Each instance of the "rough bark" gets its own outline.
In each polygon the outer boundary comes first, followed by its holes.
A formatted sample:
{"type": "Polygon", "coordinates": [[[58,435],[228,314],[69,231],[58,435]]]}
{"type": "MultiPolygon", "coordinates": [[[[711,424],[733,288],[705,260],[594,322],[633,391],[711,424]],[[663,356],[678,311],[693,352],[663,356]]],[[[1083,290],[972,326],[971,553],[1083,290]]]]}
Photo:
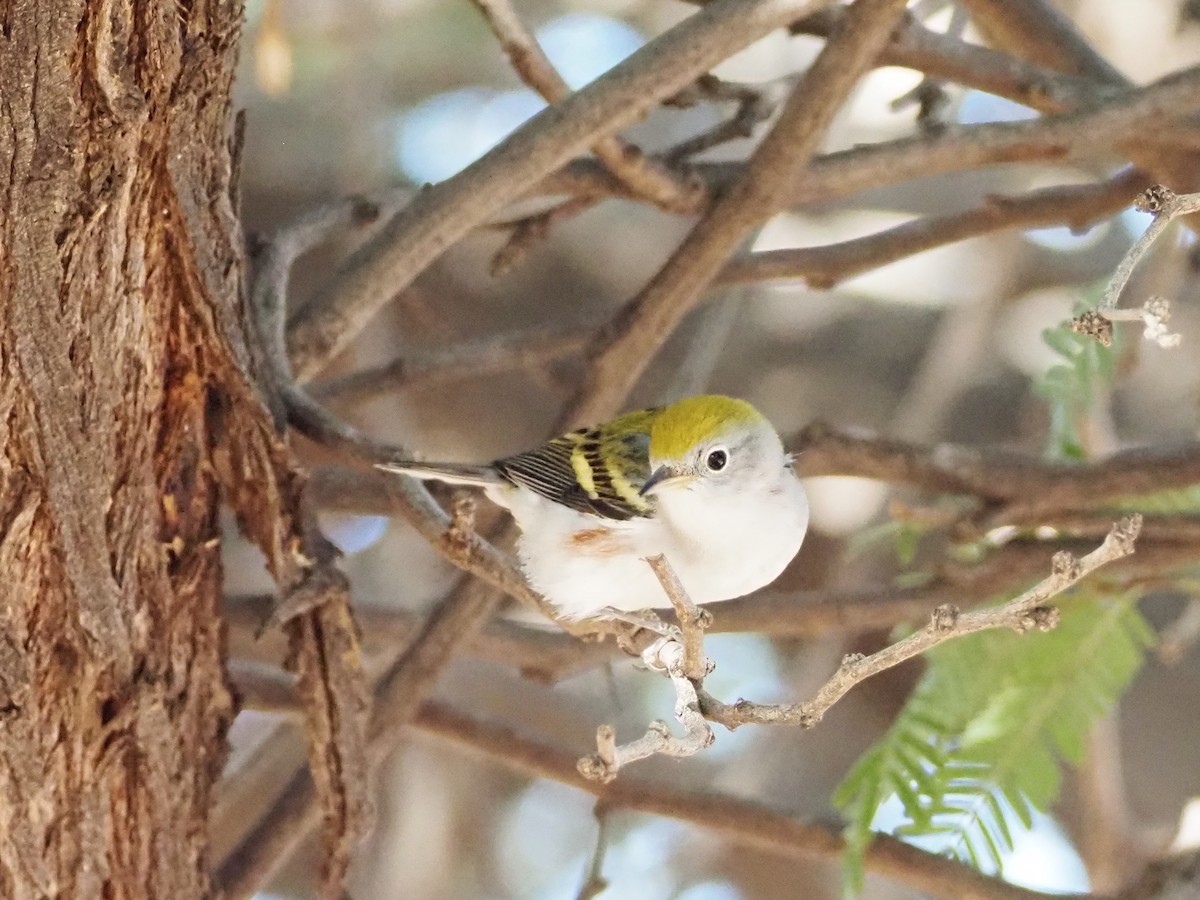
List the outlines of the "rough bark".
{"type": "Polygon", "coordinates": [[[239,408],[251,409],[240,312],[241,242],[231,194],[230,93],[242,13],[240,2],[132,0],[0,0],[0,436],[0,897],[200,897],[209,894],[206,825],[234,708],[223,670],[218,527],[222,438],[239,408]]]}

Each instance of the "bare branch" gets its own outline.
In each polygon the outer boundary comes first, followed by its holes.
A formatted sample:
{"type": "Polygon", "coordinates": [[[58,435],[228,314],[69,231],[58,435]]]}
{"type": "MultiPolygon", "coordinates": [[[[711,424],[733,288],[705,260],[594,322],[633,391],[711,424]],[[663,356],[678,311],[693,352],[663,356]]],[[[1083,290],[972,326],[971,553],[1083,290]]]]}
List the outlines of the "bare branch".
{"type": "MultiPolygon", "coordinates": [[[[508,728],[476,721],[439,704],[426,704],[414,722],[423,731],[529,777],[544,778],[567,784],[600,798],[608,808],[623,808],[667,817],[697,825],[739,846],[750,847],[792,859],[837,859],[844,847],[838,826],[798,820],[762,804],[708,791],[691,791],[669,788],[627,776],[607,784],[582,778],[570,753],[518,736],[508,728]]],[[[866,853],[866,869],[933,896],[993,900],[1044,900],[1045,895],[1003,882],[947,858],[923,851],[888,835],[878,835],[866,853]]]]}
{"type": "Polygon", "coordinates": [[[595,206],[600,201],[599,197],[577,196],[568,199],[543,211],[526,216],[513,222],[497,223],[492,229],[508,229],[510,233],[504,244],[493,256],[489,269],[491,276],[498,277],[506,274],[517,266],[537,244],[546,239],[555,225],[570,219],[595,206]]]}
{"type": "Polygon", "coordinates": [[[755,126],[769,119],[774,113],[777,103],[768,97],[767,91],[760,87],[726,82],[706,73],[693,85],[666,101],[669,105],[685,107],[692,105],[702,98],[712,101],[737,102],[737,110],[731,118],[722,121],[708,130],[676,144],[663,153],[664,158],[672,162],[686,159],[733,140],[751,137],[755,126]]]}
{"type": "MultiPolygon", "coordinates": [[[[1200,107],[1200,67],[1181,70],[1142,88],[1124,90],[1092,109],[1027,121],[956,126],[938,135],[903,138],[817,156],[781,199],[789,206],[824,203],[885,186],[930,176],[979,169],[991,165],[1019,162],[1111,159],[1113,148],[1123,139],[1152,126],[1155,131],[1200,107]]],[[[591,160],[575,160],[558,172],[545,178],[537,190],[545,193],[623,195],[619,186],[591,160]]],[[[745,162],[697,163],[695,169],[714,193],[725,191],[741,177],[745,162]]]]}
{"type": "Polygon", "coordinates": [[[998,505],[994,514],[1003,520],[992,524],[1041,524],[1042,517],[1099,508],[1117,499],[1200,483],[1200,444],[1186,443],[1172,446],[1132,448],[1098,461],[1075,465],[1054,464],[1021,455],[950,444],[929,447],[833,429],[816,422],[785,443],[797,454],[797,470],[802,476],[851,475],[873,478],[937,493],[967,494],[998,505]]]}
{"type": "Polygon", "coordinates": [[[221,896],[234,900],[250,900],[275,873],[319,821],[321,812],[308,771],[301,767],[281,794],[279,800],[220,864],[214,878],[221,896]]]}
{"type": "Polygon", "coordinates": [[[337,281],[315,298],[291,330],[289,341],[297,376],[308,380],[358,333],[371,316],[395,294],[406,287],[446,248],[603,135],[635,122],[660,100],[679,91],[717,63],[766,34],[821,6],[829,0],[715,0],[585,87],[534,117],[471,166],[452,178],[424,190],[370,242],[354,254],[337,281]]]}
{"type": "Polygon", "coordinates": [[[1106,346],[1111,342],[1111,323],[1117,321],[1141,321],[1145,326],[1144,337],[1164,348],[1173,348],[1181,342],[1181,335],[1167,333],[1166,324],[1170,317],[1170,303],[1166,298],[1152,297],[1139,309],[1118,308],[1120,296],[1134,269],[1175,218],[1200,211],[1200,193],[1180,195],[1161,185],[1154,185],[1137,197],[1135,205],[1139,211],[1153,213],[1154,217],[1150,225],[1119,263],[1097,307],[1073,320],[1071,326],[1073,330],[1090,335],[1106,346]]]}
{"type": "Polygon", "coordinates": [[[571,426],[594,421],[600,408],[610,406],[613,398],[628,392],[685,314],[692,309],[746,235],[784,205],[788,185],[795,183],[815,153],[832,118],[855,83],[872,64],[905,9],[901,0],[856,0],[848,14],[846,26],[831,39],[795,89],[771,131],[753,153],[740,180],[723,193],[643,291],[627,305],[615,327],[602,334],[591,351],[591,363],[586,380],[560,425],[571,426]]]}
{"type": "Polygon", "coordinates": [[[604,859],[609,843],[609,820],[607,807],[597,802],[593,809],[594,817],[597,823],[597,833],[593,852],[584,881],[577,895],[577,900],[590,900],[601,895],[609,885],[602,872],[604,859]]]}
{"type": "MultiPolygon", "coordinates": [[[[464,653],[474,658],[514,667],[531,680],[549,683],[594,667],[613,658],[612,645],[599,642],[582,642],[564,633],[525,626],[502,619],[494,619],[467,642],[464,653]]],[[[231,659],[279,666],[286,655],[285,641],[277,630],[262,632],[261,625],[275,599],[266,596],[231,599],[226,602],[223,614],[228,634],[228,652],[231,659]]],[[[369,673],[382,660],[390,661],[398,648],[408,645],[418,631],[419,619],[417,613],[396,609],[373,608],[369,605],[358,605],[355,610],[355,618],[361,628],[365,667],[369,673]]]]}
{"type": "Polygon", "coordinates": [[[675,716],[684,728],[683,737],[674,736],[665,722],[653,720],[643,736],[627,744],[617,745],[614,726],[602,725],[597,730],[597,753],[577,760],[578,771],[587,779],[603,782],[613,781],[622,768],[634,762],[656,755],[686,757],[694,755],[712,744],[714,735],[702,712],[696,682],[684,675],[684,646],[676,640],[667,640],[654,645],[644,656],[649,667],[665,670],[676,693],[675,716]]]}
{"type": "MultiPolygon", "coordinates": [[[[609,171],[633,192],[669,212],[695,213],[705,199],[703,185],[694,177],[678,174],[659,161],[648,157],[637,147],[615,136],[599,137],[592,146],[593,151],[609,171]]],[[[571,90],[507,0],[473,0],[491,26],[512,66],[522,80],[551,104],[558,103],[570,95],[571,90]]]]}
{"type": "Polygon", "coordinates": [[[756,252],[731,260],[715,281],[721,286],[787,278],[802,278],[813,288],[828,289],[844,279],[909,256],[944,245],[1001,230],[1033,228],[1064,224],[1079,231],[1122,210],[1148,179],[1138,170],[1128,169],[1112,179],[1092,185],[1071,185],[1035,190],[1019,196],[990,196],[978,207],[966,211],[914,220],[870,236],[823,246],[756,252]]]}
{"type": "Polygon", "coordinates": [[[700,680],[711,670],[704,653],[703,638],[705,629],[712,624],[712,615],[695,605],[679,580],[673,568],[663,554],[658,554],[646,560],[658,579],[669,599],[679,622],[683,652],[682,672],[688,679],[700,680]]]}
{"type": "Polygon", "coordinates": [[[399,389],[427,388],[453,381],[480,377],[513,370],[534,368],[562,358],[578,354],[595,332],[596,326],[552,326],[496,336],[455,345],[442,350],[419,350],[385,364],[312,384],[309,389],[311,396],[325,400],[356,400],[399,389]]]}
{"type": "Polygon", "coordinates": [[[977,23],[992,43],[1004,48],[1010,48],[1041,65],[1101,83],[1123,85],[1127,83],[1123,75],[1103,58],[1082,36],[1065,14],[1045,0],[962,0],[962,5],[972,13],[977,23]]]}
{"type": "Polygon", "coordinates": [[[759,704],[742,700],[730,705],[722,703],[701,690],[702,707],[706,717],[731,729],[747,723],[800,725],[807,728],[818,723],[829,709],[858,683],[910,659],[948,640],[989,629],[1008,628],[1021,632],[1032,629],[1049,630],[1057,624],[1057,610],[1044,606],[1048,600],[1061,593],[1104,564],[1132,554],[1141,523],[1141,516],[1136,514],[1123,519],[1114,526],[1100,547],[1080,559],[1064,551],[1054,554],[1052,573],[1032,588],[997,608],[962,613],[952,605],[937,607],[928,625],[908,637],[869,656],[850,654],[812,700],[801,704],[759,704]]]}
{"type": "MultiPolygon", "coordinates": [[[[1092,47],[1062,12],[1046,0],[964,0],[963,5],[972,13],[973,19],[992,44],[1051,68],[1087,78],[1095,82],[1127,88],[1131,83],[1092,47]]],[[[1196,150],[1177,149],[1152,142],[1132,141],[1122,146],[1135,164],[1182,191],[1192,191],[1200,187],[1196,150]]]]}

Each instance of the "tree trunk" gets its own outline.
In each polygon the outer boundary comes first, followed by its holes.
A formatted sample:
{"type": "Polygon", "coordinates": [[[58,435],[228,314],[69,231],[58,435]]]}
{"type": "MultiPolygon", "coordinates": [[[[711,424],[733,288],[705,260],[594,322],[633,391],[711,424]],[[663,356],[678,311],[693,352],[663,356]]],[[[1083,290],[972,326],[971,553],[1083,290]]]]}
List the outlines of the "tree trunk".
{"type": "Polygon", "coordinates": [[[200,897],[208,894],[207,819],[234,709],[223,671],[218,528],[220,445],[232,394],[247,392],[240,299],[241,241],[231,196],[230,97],[241,18],[241,3],[209,0],[0,0],[0,515],[0,897],[200,897]]]}

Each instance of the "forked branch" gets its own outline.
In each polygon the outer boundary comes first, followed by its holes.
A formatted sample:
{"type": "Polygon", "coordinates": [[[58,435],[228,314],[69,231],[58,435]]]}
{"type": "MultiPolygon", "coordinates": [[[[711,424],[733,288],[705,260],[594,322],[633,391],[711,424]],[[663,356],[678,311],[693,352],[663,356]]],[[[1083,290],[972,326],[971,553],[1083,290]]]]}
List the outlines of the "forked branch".
{"type": "Polygon", "coordinates": [[[1138,211],[1153,213],[1154,220],[1118,265],[1097,307],[1075,318],[1071,324],[1073,330],[1093,337],[1106,347],[1112,342],[1113,321],[1141,321],[1144,325],[1144,337],[1164,348],[1175,348],[1181,341],[1181,335],[1167,332],[1166,323],[1171,315],[1170,302],[1164,297],[1151,297],[1140,308],[1122,308],[1118,306],[1120,296],[1137,265],[1175,218],[1200,211],[1200,193],[1180,195],[1161,185],[1154,185],[1142,193],[1134,202],[1138,211]]]}
{"type": "MultiPolygon", "coordinates": [[[[727,705],[704,690],[703,678],[684,675],[687,657],[693,653],[703,660],[702,632],[695,619],[689,617],[688,608],[694,609],[666,560],[658,556],[650,563],[686,624],[678,638],[667,638],[649,652],[657,655],[646,663],[664,669],[676,691],[676,716],[686,731],[682,738],[674,737],[663,722],[653,722],[646,734],[629,744],[617,746],[612,726],[602,726],[597,733],[597,753],[579,760],[579,772],[591,780],[611,781],[623,765],[657,754],[677,756],[691,755],[708,746],[714,739],[705,719],[732,729],[744,724],[813,726],[820,722],[828,710],[860,682],[911,659],[948,640],[995,628],[1009,628],[1019,632],[1052,630],[1059,622],[1058,610],[1047,603],[1103,565],[1133,554],[1143,517],[1135,513],[1115,523],[1100,546],[1080,559],[1063,550],[1053,556],[1051,573],[1036,585],[998,607],[963,613],[951,603],[936,607],[927,626],[869,656],[849,654],[812,700],[797,704],[763,704],[742,700],[727,705]]],[[[698,669],[706,675],[709,667],[705,660],[698,669]]]]}

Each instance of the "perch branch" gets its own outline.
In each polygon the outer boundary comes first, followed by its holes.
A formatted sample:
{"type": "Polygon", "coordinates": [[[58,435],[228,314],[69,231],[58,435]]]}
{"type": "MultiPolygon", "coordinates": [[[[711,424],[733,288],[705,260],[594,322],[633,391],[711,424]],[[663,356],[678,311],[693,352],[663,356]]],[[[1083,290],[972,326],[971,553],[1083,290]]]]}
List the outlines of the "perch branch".
{"type": "Polygon", "coordinates": [[[655,755],[681,757],[693,755],[712,744],[713,734],[700,709],[697,687],[712,668],[704,653],[703,633],[712,618],[694,604],[665,556],[658,554],[646,560],[669,598],[679,621],[679,636],[665,638],[648,647],[642,657],[648,668],[664,672],[670,679],[676,694],[675,716],[684,728],[684,737],[675,737],[664,722],[653,721],[643,736],[625,745],[617,745],[614,726],[604,725],[597,730],[597,753],[579,760],[579,772],[591,780],[612,781],[624,765],[655,755]]]}
{"type": "Polygon", "coordinates": [[[703,711],[708,718],[732,729],[744,724],[786,724],[810,727],[820,722],[826,712],[852,688],[869,677],[896,666],[948,640],[988,629],[1007,628],[1022,632],[1032,629],[1049,630],[1057,624],[1057,611],[1044,604],[1102,565],[1132,554],[1142,521],[1141,516],[1134,513],[1115,524],[1099,548],[1079,559],[1064,550],[1054,555],[1051,574],[1033,587],[999,607],[963,613],[950,604],[937,607],[928,625],[908,637],[869,656],[850,654],[812,700],[801,704],[760,704],[742,700],[728,706],[700,689],[703,711]]]}
{"type": "Polygon", "coordinates": [[[578,770],[586,779],[607,782],[613,780],[622,768],[634,762],[656,755],[675,757],[690,757],[711,745],[714,735],[702,712],[696,683],[684,674],[684,649],[682,644],[673,640],[657,643],[643,655],[648,667],[664,670],[671,681],[676,695],[675,716],[685,730],[681,738],[674,735],[667,724],[657,720],[650,723],[645,734],[628,744],[617,745],[614,727],[606,724],[597,728],[597,752],[578,761],[578,770]]]}
{"type": "Polygon", "coordinates": [[[695,605],[679,580],[673,568],[662,553],[646,559],[669,598],[679,623],[683,653],[682,672],[688,679],[701,680],[709,671],[709,664],[704,653],[703,638],[704,632],[712,623],[712,615],[695,605]]]}

